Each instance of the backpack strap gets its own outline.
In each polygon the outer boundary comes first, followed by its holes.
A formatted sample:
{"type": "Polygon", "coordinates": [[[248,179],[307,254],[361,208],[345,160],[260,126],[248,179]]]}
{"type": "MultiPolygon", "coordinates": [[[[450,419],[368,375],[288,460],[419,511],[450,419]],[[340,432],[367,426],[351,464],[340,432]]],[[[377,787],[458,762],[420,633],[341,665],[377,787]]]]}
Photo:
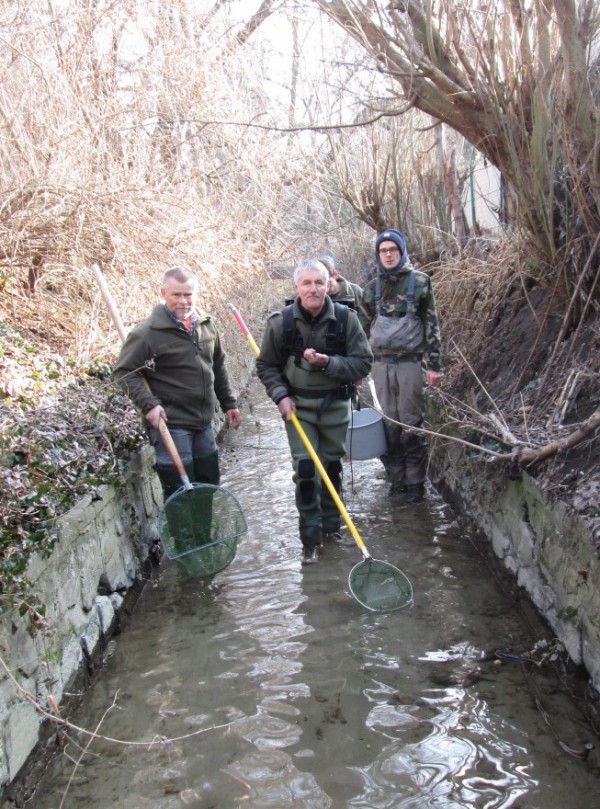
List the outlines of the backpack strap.
{"type": "Polygon", "coordinates": [[[283,323],[283,343],[286,356],[294,355],[296,364],[299,364],[301,358],[304,351],[304,344],[301,336],[297,331],[293,314],[293,304],[287,304],[282,311],[283,323]]]}
{"type": "Polygon", "coordinates": [[[333,302],[334,307],[335,321],[330,320],[326,340],[326,350],[329,355],[346,355],[347,330],[348,316],[349,308],[345,305],[337,302],[333,302]]]}
{"type": "MultiPolygon", "coordinates": [[[[326,336],[326,352],[330,355],[346,355],[347,328],[349,307],[333,301],[335,317],[335,321],[330,319],[326,336]]],[[[299,364],[305,349],[304,341],[296,328],[292,304],[288,304],[282,311],[283,327],[283,345],[287,356],[294,355],[295,363],[299,364]]]]}
{"type": "Polygon", "coordinates": [[[408,282],[407,299],[407,314],[413,315],[415,311],[414,302],[414,295],[416,274],[414,269],[411,268],[408,282]]]}

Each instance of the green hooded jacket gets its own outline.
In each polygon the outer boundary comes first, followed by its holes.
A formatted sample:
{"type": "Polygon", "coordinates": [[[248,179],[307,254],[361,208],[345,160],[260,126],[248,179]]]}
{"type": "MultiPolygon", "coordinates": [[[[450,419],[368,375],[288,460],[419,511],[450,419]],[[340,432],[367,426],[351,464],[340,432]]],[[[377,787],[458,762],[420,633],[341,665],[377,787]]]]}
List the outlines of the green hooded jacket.
{"type": "Polygon", "coordinates": [[[224,412],[238,406],[230,384],[225,362],[226,358],[215,323],[209,314],[199,311],[192,336],[172,320],[162,303],[154,308],[150,317],[136,326],[127,337],[112,374],[144,415],[159,403],[165,408],[169,426],[196,430],[211,425],[218,403],[224,412]]]}
{"type": "Polygon", "coordinates": [[[336,293],[330,294],[331,300],[340,302],[347,301],[352,302],[355,309],[357,310],[362,299],[363,291],[359,285],[349,281],[340,275],[339,275],[337,280],[340,284],[340,290],[336,293]]]}

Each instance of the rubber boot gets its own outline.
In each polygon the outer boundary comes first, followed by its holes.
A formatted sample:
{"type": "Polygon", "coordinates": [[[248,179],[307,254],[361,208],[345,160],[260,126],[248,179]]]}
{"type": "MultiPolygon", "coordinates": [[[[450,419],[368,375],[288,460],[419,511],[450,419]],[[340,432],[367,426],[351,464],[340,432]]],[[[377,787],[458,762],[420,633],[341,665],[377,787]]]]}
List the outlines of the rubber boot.
{"type": "MultiPolygon", "coordinates": [[[[157,465],[154,467],[162,486],[164,499],[165,501],[176,491],[183,485],[181,478],[174,466],[167,466],[157,465]]],[[[186,467],[186,471],[189,476],[191,470],[186,467]]]]}
{"type": "Polygon", "coordinates": [[[304,549],[320,547],[322,543],[322,526],[319,490],[317,483],[317,472],[314,462],[308,458],[301,458],[298,463],[293,477],[295,484],[295,499],[299,517],[299,533],[304,549]]]}
{"type": "MultiPolygon", "coordinates": [[[[323,535],[338,533],[341,525],[341,517],[340,512],[330,493],[328,488],[325,483],[321,480],[321,502],[322,524],[323,535]]],[[[342,463],[338,460],[327,462],[325,467],[326,471],[335,491],[341,499],[342,489],[342,463]]]]}
{"type": "Polygon", "coordinates": [[[194,457],[193,462],[193,478],[195,482],[218,486],[220,481],[220,473],[218,452],[214,452],[206,455],[194,457]]]}
{"type": "MultiPolygon", "coordinates": [[[[174,466],[166,466],[156,465],[155,468],[161,482],[166,506],[163,506],[163,511],[166,516],[169,530],[161,529],[161,538],[168,556],[172,558],[186,552],[193,543],[193,526],[188,505],[185,499],[182,480],[174,466]],[[168,500],[177,490],[182,490],[182,494],[172,500],[168,500]]],[[[190,479],[193,475],[193,466],[191,462],[185,465],[185,471],[190,479]]]]}
{"type": "MultiPolygon", "coordinates": [[[[212,527],[214,492],[205,492],[202,497],[201,508],[194,509],[195,531],[199,545],[215,541],[219,537],[213,536],[212,527]]],[[[214,452],[206,455],[194,457],[193,462],[195,483],[218,486],[220,481],[220,474],[218,453],[214,452]]],[[[209,548],[206,553],[210,552],[209,548]]]]}
{"type": "Polygon", "coordinates": [[[425,494],[425,488],[424,484],[412,484],[407,486],[406,487],[405,501],[408,503],[413,504],[424,502],[425,494]]]}

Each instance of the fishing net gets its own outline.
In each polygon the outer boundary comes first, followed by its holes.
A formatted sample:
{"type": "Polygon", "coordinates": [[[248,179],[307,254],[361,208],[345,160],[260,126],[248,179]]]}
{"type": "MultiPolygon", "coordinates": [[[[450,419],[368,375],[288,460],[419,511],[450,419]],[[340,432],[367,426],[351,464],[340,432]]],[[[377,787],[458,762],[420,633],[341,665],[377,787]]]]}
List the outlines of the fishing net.
{"type": "Polygon", "coordinates": [[[227,567],[235,557],[239,537],[248,530],[242,509],[234,495],[221,488],[206,484],[193,484],[191,488],[181,488],[167,499],[159,516],[159,529],[162,543],[167,557],[175,560],[191,577],[210,577],[227,567]]]}
{"type": "Polygon", "coordinates": [[[388,563],[371,559],[367,559],[354,566],[349,575],[349,586],[354,597],[365,607],[373,611],[389,611],[403,608],[413,603],[413,592],[411,583],[404,573],[394,566],[388,563]]]}

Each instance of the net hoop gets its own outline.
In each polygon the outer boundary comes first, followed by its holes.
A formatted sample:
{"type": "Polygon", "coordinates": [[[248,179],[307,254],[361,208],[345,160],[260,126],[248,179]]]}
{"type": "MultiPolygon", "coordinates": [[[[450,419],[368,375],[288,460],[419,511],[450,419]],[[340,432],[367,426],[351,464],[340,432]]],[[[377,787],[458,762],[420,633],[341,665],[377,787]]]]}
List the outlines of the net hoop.
{"type": "Polygon", "coordinates": [[[211,577],[228,566],[236,555],[238,538],[247,531],[247,523],[239,502],[233,494],[217,486],[195,483],[188,487],[181,487],[166,500],[159,516],[159,531],[162,544],[167,558],[174,560],[190,575],[202,578],[211,577]]]}
{"type": "Polygon", "coordinates": [[[350,572],[348,579],[349,588],[354,598],[365,608],[374,612],[387,612],[403,609],[413,605],[413,590],[411,582],[403,572],[390,563],[369,558],[363,560],[354,566],[350,572]]]}

